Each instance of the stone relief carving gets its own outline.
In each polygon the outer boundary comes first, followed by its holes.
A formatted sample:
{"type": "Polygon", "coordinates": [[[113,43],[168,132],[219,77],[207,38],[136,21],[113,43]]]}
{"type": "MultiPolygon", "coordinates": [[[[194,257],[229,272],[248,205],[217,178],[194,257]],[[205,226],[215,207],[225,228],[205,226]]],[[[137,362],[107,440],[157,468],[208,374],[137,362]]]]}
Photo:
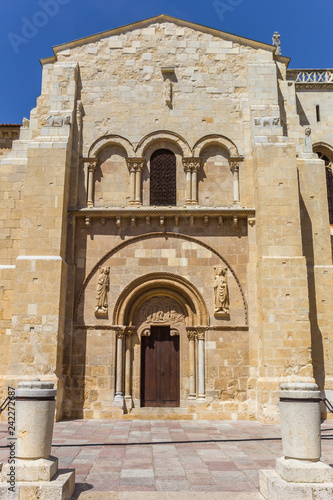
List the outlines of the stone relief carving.
{"type": "Polygon", "coordinates": [[[260,126],[264,127],[269,126],[278,126],[279,124],[280,118],[278,117],[257,117],[253,119],[256,126],[260,126]]]}
{"type": "Polygon", "coordinates": [[[71,113],[67,113],[69,114],[61,115],[51,115],[46,118],[46,125],[50,127],[60,127],[64,125],[67,125],[72,123],[72,118],[71,113]]]}
{"type": "Polygon", "coordinates": [[[172,104],[172,99],[173,89],[172,82],[168,79],[167,78],[164,82],[164,93],[165,103],[169,106],[173,105],[172,104]]]}
{"type": "Polygon", "coordinates": [[[152,324],[161,324],[170,325],[170,336],[179,335],[179,328],[185,324],[185,316],[179,304],[174,300],[168,297],[155,297],[146,301],[140,308],[137,319],[138,333],[142,336],[150,336],[150,328],[152,324]]]}
{"type": "Polygon", "coordinates": [[[110,267],[99,267],[99,274],[96,292],[96,298],[95,315],[103,315],[107,314],[108,306],[108,299],[109,281],[109,277],[110,267]]]}
{"type": "Polygon", "coordinates": [[[276,31],[275,31],[272,38],[273,45],[276,47],[275,55],[282,55],[281,53],[281,49],[280,34],[276,31]]]}
{"type": "Polygon", "coordinates": [[[215,308],[214,312],[215,316],[229,316],[229,291],[227,279],[227,268],[220,266],[215,266],[214,269],[215,275],[214,288],[215,308]]]}

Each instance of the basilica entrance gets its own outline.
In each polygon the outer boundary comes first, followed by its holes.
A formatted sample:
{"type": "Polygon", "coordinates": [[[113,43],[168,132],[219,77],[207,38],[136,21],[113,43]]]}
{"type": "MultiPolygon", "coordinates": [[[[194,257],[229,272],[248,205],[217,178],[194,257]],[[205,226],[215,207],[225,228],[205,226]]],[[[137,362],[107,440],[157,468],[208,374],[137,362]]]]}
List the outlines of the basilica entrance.
{"type": "Polygon", "coordinates": [[[141,352],[141,406],[146,407],[178,407],[180,404],[180,376],[179,363],[180,359],[179,354],[179,335],[170,336],[170,326],[151,326],[151,332],[150,336],[142,337],[141,352]]]}

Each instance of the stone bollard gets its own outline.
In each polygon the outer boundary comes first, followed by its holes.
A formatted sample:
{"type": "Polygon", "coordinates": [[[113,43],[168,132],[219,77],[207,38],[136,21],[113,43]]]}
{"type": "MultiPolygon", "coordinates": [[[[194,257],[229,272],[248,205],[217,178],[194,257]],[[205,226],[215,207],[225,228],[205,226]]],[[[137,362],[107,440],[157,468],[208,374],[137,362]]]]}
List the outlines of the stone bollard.
{"type": "Polygon", "coordinates": [[[17,458],[22,459],[48,459],[51,453],[54,417],[55,413],[55,401],[56,391],[53,383],[40,381],[37,379],[30,382],[20,382],[16,391],[15,406],[16,404],[17,432],[17,458]]]}
{"type": "Polygon", "coordinates": [[[260,492],[267,500],[277,500],[289,498],[295,500],[310,500],[317,498],[323,500],[333,500],[333,469],[320,461],[321,453],[321,437],[320,392],[317,384],[302,382],[282,383],[279,395],[280,401],[279,405],[283,452],[284,456],[276,460],[276,470],[260,470],[260,492]]]}
{"type": "Polygon", "coordinates": [[[318,386],[313,383],[308,383],[296,382],[294,383],[282,383],[279,395],[280,400],[279,405],[283,452],[285,458],[314,461],[319,461],[321,454],[321,431],[320,392],[318,386]]]}
{"type": "Polygon", "coordinates": [[[6,500],[17,498],[21,500],[69,500],[75,491],[75,472],[71,470],[58,470],[58,459],[50,455],[51,451],[55,408],[55,401],[56,391],[53,383],[42,381],[36,379],[19,383],[15,392],[16,440],[13,440],[14,459],[4,464],[0,477],[0,498],[6,500]],[[8,489],[8,477],[12,478],[10,484],[12,490],[8,489]],[[13,493],[17,496],[12,497],[13,493]]]}

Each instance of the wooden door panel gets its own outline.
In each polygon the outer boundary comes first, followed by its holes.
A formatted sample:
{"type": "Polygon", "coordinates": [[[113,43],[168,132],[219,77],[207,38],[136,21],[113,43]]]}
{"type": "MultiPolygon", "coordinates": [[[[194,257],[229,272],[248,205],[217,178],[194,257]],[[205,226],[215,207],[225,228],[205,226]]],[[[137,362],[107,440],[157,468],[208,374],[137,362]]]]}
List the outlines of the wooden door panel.
{"type": "Polygon", "coordinates": [[[179,340],[178,336],[170,337],[170,327],[160,326],[162,327],[151,327],[151,336],[142,338],[141,353],[142,353],[141,364],[141,402],[142,406],[156,406],[160,407],[167,406],[172,407],[179,406],[179,340]]]}

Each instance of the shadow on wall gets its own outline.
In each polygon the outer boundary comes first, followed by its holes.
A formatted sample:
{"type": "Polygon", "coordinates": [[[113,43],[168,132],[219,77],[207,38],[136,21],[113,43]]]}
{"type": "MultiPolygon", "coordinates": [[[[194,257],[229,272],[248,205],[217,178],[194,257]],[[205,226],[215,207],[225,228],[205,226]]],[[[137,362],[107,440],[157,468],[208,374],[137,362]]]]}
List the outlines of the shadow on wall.
{"type": "MultiPolygon", "coordinates": [[[[314,270],[314,260],[312,223],[308,212],[301,194],[300,195],[301,228],[303,256],[305,256],[307,264],[308,291],[309,295],[309,314],[311,333],[311,345],[313,369],[313,376],[320,389],[323,390],[325,386],[325,372],[323,346],[322,333],[318,324],[317,319],[316,290],[314,270]]],[[[325,419],[326,417],[326,408],[325,410],[325,419]]]]}

